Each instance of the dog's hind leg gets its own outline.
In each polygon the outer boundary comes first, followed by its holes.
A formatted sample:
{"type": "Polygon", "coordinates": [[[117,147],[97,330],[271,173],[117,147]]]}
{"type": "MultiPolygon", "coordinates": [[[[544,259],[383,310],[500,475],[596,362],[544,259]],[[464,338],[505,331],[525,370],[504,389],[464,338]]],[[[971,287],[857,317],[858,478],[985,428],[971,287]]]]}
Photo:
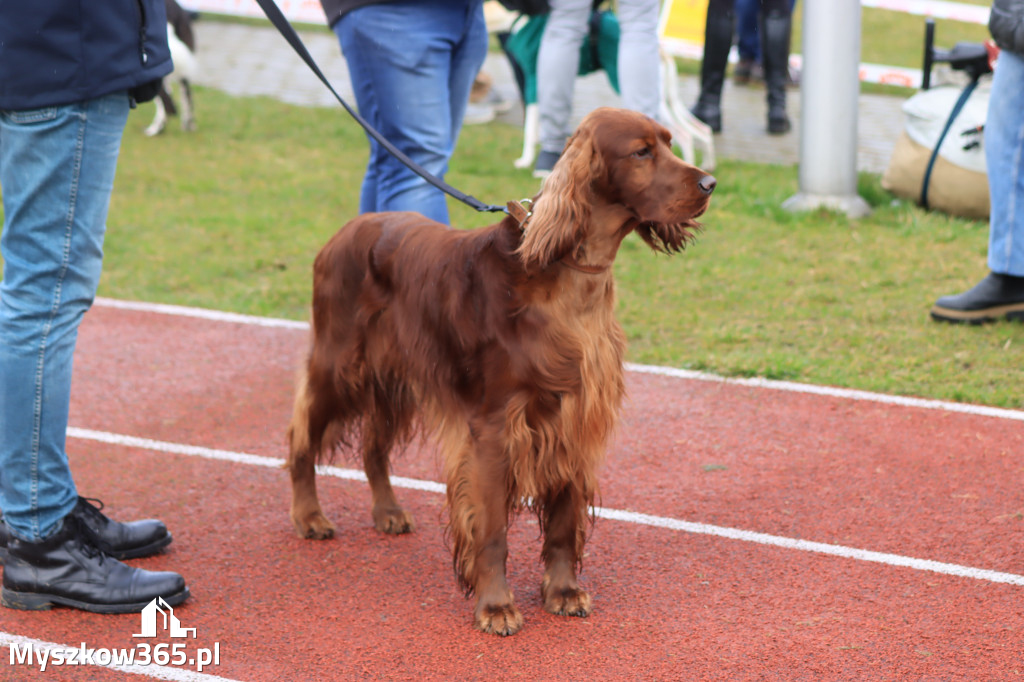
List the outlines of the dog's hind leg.
{"type": "Polygon", "coordinates": [[[290,473],[292,488],[291,518],[299,536],[314,539],[325,539],[334,535],[334,526],[323,513],[317,496],[315,465],[322,447],[331,447],[332,443],[325,441],[325,436],[330,430],[336,407],[333,388],[328,380],[316,380],[318,385],[312,384],[308,373],[304,370],[297,385],[292,421],[288,431],[290,451],[286,466],[290,473]]]}
{"type": "Polygon", "coordinates": [[[181,102],[181,122],[182,130],[188,132],[192,132],[196,130],[197,126],[195,118],[192,94],[190,81],[187,79],[180,80],[181,102]]]}
{"type": "Polygon", "coordinates": [[[362,455],[364,468],[372,494],[372,515],[376,530],[390,534],[400,534],[414,531],[413,517],[402,508],[397,500],[390,482],[390,453],[395,443],[408,437],[411,427],[414,411],[413,399],[404,385],[396,381],[375,384],[372,390],[372,401],[364,417],[362,432],[362,455]]]}
{"type": "Polygon", "coordinates": [[[550,496],[544,502],[540,511],[544,541],[542,555],[545,567],[541,590],[545,608],[548,612],[559,615],[586,616],[590,614],[592,607],[590,595],[578,585],[576,574],[576,568],[582,556],[586,533],[588,503],[581,491],[569,486],[550,496]]]}
{"type": "Polygon", "coordinates": [[[144,131],[144,135],[152,137],[164,132],[168,115],[168,111],[163,98],[167,97],[173,108],[173,102],[166,93],[165,86],[161,86],[160,96],[154,99],[155,107],[155,114],[152,122],[144,131]]]}

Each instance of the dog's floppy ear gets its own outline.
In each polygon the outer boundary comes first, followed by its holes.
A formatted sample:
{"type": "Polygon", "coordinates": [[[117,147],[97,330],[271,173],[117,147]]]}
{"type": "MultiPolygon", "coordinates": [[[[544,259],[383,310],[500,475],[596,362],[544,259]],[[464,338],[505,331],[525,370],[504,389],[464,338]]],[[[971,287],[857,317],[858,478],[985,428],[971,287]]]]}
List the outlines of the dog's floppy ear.
{"type": "Polygon", "coordinates": [[[533,207],[533,213],[525,227],[525,233],[518,251],[527,269],[543,269],[569,254],[583,239],[591,217],[592,181],[603,173],[603,161],[595,149],[594,138],[591,130],[581,127],[570,139],[558,163],[545,181],[533,207]]]}

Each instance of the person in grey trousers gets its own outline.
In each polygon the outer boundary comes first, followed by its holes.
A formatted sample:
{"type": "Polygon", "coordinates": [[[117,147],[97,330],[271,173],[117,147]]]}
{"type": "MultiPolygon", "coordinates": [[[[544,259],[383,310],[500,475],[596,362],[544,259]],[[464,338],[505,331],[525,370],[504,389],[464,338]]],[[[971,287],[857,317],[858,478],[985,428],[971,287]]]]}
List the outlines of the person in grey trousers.
{"type": "MultiPolygon", "coordinates": [[[[551,171],[570,135],[574,84],[578,72],[581,46],[589,31],[589,20],[594,4],[593,0],[550,0],[551,9],[539,49],[537,65],[537,103],[539,115],[540,152],[535,163],[535,176],[542,177],[551,171]]],[[[660,0],[619,0],[617,9],[620,31],[617,68],[623,106],[657,119],[661,100],[659,49],[657,30],[660,0]]]]}

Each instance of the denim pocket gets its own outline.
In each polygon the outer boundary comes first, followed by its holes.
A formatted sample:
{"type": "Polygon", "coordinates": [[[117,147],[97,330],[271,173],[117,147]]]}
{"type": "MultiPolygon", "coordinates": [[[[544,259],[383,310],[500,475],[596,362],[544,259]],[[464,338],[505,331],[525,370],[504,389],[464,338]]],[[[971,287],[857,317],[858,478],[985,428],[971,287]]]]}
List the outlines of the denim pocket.
{"type": "Polygon", "coordinates": [[[10,121],[17,124],[30,124],[51,121],[57,118],[58,107],[51,106],[35,109],[4,112],[10,121]]]}

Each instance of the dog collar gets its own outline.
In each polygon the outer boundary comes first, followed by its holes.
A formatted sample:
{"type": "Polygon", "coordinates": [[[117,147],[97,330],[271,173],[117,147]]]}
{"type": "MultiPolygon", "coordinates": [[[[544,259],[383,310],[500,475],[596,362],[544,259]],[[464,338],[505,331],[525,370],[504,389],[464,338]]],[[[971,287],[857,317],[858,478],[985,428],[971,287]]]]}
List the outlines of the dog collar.
{"type": "Polygon", "coordinates": [[[517,221],[521,230],[525,231],[529,219],[532,215],[532,199],[523,199],[518,202],[510,200],[507,204],[507,213],[517,221]]]}

